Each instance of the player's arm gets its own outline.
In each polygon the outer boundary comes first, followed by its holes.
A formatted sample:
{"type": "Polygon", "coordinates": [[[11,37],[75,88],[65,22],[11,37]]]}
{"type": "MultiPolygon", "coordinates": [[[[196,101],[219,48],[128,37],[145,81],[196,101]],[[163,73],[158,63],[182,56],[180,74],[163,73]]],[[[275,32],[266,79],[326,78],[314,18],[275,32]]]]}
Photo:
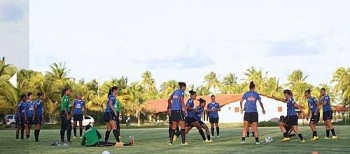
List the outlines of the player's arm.
{"type": "Polygon", "coordinates": [[[261,99],[258,99],[260,105],[262,109],[263,114],[265,114],[265,110],[262,102],[261,99]]]}
{"type": "Polygon", "coordinates": [[[301,106],[295,102],[294,105],[294,107],[300,109],[300,111],[302,111],[304,115],[308,115],[307,114],[302,106],[301,106]]]}
{"type": "Polygon", "coordinates": [[[186,105],[184,101],[184,97],[182,95],[180,98],[180,101],[182,105],[182,110],[184,111],[185,115],[186,117],[187,115],[186,105]]]}
{"type": "Polygon", "coordinates": [[[217,107],[216,111],[221,111],[221,108],[219,104],[218,105],[218,109],[217,107]]]}
{"type": "Polygon", "coordinates": [[[38,104],[36,103],[34,103],[34,116],[32,117],[35,117],[37,112],[38,104]]]}
{"type": "Polygon", "coordinates": [[[87,108],[85,102],[84,103],[84,107],[83,105],[84,109],[83,111],[84,113],[84,117],[86,117],[87,112],[87,108]]]}
{"type": "Polygon", "coordinates": [[[168,105],[166,110],[168,113],[170,116],[171,106],[172,101],[171,103],[172,100],[172,96],[173,95],[169,96],[168,101],[167,100],[168,104],[168,105]]]}
{"type": "Polygon", "coordinates": [[[71,115],[74,115],[75,105],[75,101],[74,101],[71,111],[71,115]]]}
{"type": "Polygon", "coordinates": [[[25,115],[25,120],[27,120],[27,116],[28,106],[27,104],[25,107],[25,112],[24,117],[25,115]]]}
{"type": "Polygon", "coordinates": [[[242,112],[243,114],[243,104],[244,98],[241,98],[240,103],[241,114],[242,112]]]}
{"type": "Polygon", "coordinates": [[[274,96],[271,97],[274,98],[274,99],[279,101],[286,102],[287,100],[283,98],[278,98],[274,96]]]}

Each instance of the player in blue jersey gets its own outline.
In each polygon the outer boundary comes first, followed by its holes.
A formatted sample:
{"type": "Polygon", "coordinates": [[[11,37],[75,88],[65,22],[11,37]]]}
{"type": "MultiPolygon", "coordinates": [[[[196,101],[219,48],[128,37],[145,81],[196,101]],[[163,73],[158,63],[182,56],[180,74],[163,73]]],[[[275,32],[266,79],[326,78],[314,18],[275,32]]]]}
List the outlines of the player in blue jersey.
{"type": "Polygon", "coordinates": [[[26,126],[25,124],[26,130],[26,136],[27,140],[30,140],[30,131],[33,124],[34,119],[35,115],[34,109],[35,105],[35,103],[33,101],[33,95],[30,91],[27,95],[28,101],[27,99],[26,108],[26,112],[25,116],[26,126]]]}
{"type": "Polygon", "coordinates": [[[245,142],[245,138],[247,134],[248,129],[250,124],[253,130],[256,144],[260,144],[258,134],[259,136],[258,129],[258,115],[257,106],[256,104],[258,100],[262,110],[263,114],[265,114],[265,110],[263,105],[261,99],[260,95],[256,92],[255,91],[255,85],[252,81],[249,86],[250,90],[243,95],[240,101],[240,103],[241,113],[245,112],[244,115],[244,127],[242,131],[242,139],[241,143],[244,144],[245,142]],[[245,101],[245,107],[243,110],[242,105],[243,101],[245,101]]]}
{"type": "Polygon", "coordinates": [[[44,113],[43,101],[45,100],[45,94],[41,92],[37,94],[38,98],[38,99],[35,103],[34,113],[35,113],[34,123],[35,127],[34,135],[35,139],[35,142],[39,142],[39,136],[42,124],[44,113]]]}
{"type": "Polygon", "coordinates": [[[79,122],[80,132],[80,138],[82,137],[83,129],[82,120],[83,122],[83,116],[86,116],[86,108],[85,103],[82,99],[82,94],[80,93],[75,97],[77,98],[74,102],[71,115],[73,115],[73,128],[74,138],[76,138],[76,134],[77,122],[79,122]]]}
{"type": "Polygon", "coordinates": [[[16,107],[15,122],[16,120],[16,140],[20,139],[19,138],[19,132],[21,132],[21,138],[23,141],[24,137],[25,123],[25,119],[26,107],[27,95],[23,94],[20,97],[21,101],[16,107]]]}
{"type": "Polygon", "coordinates": [[[115,109],[116,97],[118,93],[118,87],[114,86],[110,88],[108,95],[108,100],[106,106],[106,108],[104,114],[104,121],[106,122],[107,126],[107,130],[105,134],[105,141],[107,142],[109,138],[110,132],[111,131],[113,131],[114,136],[116,140],[117,141],[115,146],[119,146],[124,144],[121,141],[120,143],[119,135],[120,137],[118,130],[116,122],[117,115],[118,115],[115,109]]]}
{"type": "Polygon", "coordinates": [[[283,134],[284,138],[284,139],[280,141],[285,142],[286,142],[290,140],[288,135],[288,131],[286,130],[286,126],[288,126],[297,134],[300,139],[302,143],[306,141],[304,139],[298,128],[298,116],[296,110],[296,108],[299,108],[302,112],[302,107],[300,106],[294,101],[292,91],[290,90],[284,90],[284,94],[286,99],[282,101],[286,101],[287,103],[287,115],[285,118],[285,122],[280,124],[280,129],[283,134]]]}
{"type": "Polygon", "coordinates": [[[218,102],[216,102],[216,98],[215,95],[212,95],[211,98],[211,104],[210,102],[207,106],[207,110],[210,124],[211,124],[211,133],[213,138],[214,136],[214,126],[216,129],[216,134],[218,138],[219,136],[219,118],[218,111],[221,111],[220,106],[218,102]]]}
{"type": "Polygon", "coordinates": [[[168,105],[167,110],[168,108],[168,114],[172,115],[171,116],[172,124],[172,129],[170,132],[170,140],[169,145],[172,145],[174,140],[175,131],[176,127],[178,127],[180,124],[181,129],[182,145],[189,145],[186,143],[186,139],[185,126],[186,128],[185,122],[185,118],[187,115],[186,104],[185,106],[184,99],[184,92],[186,89],[186,83],[182,82],[179,82],[179,89],[175,90],[171,95],[168,100],[168,105]]]}
{"type": "MultiPolygon", "coordinates": [[[[307,99],[309,110],[309,115],[311,112],[311,116],[310,120],[309,125],[312,131],[313,135],[311,140],[318,140],[319,138],[317,134],[316,125],[319,121],[320,116],[319,109],[319,103],[316,98],[311,96],[311,90],[306,90],[305,93],[305,98],[307,99]]],[[[306,116],[309,117],[309,116],[310,115],[306,116]]]]}
{"type": "Polygon", "coordinates": [[[326,89],[324,88],[322,88],[320,92],[321,96],[321,100],[320,101],[323,108],[323,117],[324,123],[326,127],[326,135],[328,135],[324,138],[329,139],[330,139],[330,137],[329,135],[331,130],[333,137],[332,135],[332,139],[337,139],[334,128],[332,124],[332,119],[333,115],[331,107],[330,98],[331,97],[327,94],[326,93],[326,89]]]}
{"type": "Polygon", "coordinates": [[[199,100],[200,103],[199,106],[198,105],[195,109],[195,116],[198,121],[198,122],[205,131],[206,131],[207,139],[210,142],[212,142],[209,129],[208,127],[201,119],[204,112],[204,108],[206,105],[206,100],[205,100],[201,98],[199,100]]]}
{"type": "Polygon", "coordinates": [[[185,119],[186,125],[186,130],[185,128],[186,135],[192,127],[196,127],[198,130],[204,142],[210,142],[210,141],[206,139],[204,132],[200,124],[196,118],[195,115],[195,111],[194,100],[196,100],[197,95],[195,91],[191,90],[189,91],[190,95],[190,99],[187,101],[186,106],[187,111],[187,115],[185,119]]]}

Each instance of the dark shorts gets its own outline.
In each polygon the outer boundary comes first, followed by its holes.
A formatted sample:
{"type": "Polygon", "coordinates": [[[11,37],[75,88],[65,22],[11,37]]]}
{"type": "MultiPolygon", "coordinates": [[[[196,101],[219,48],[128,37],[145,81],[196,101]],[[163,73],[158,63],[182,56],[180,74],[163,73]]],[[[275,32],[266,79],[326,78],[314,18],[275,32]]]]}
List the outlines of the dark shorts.
{"type": "Polygon", "coordinates": [[[318,123],[320,118],[320,114],[318,113],[315,115],[313,112],[311,116],[310,122],[318,123]]]}
{"type": "Polygon", "coordinates": [[[34,117],[27,117],[26,124],[29,125],[33,125],[33,121],[34,123],[33,118],[34,117]]]}
{"type": "Polygon", "coordinates": [[[34,125],[38,125],[38,124],[42,125],[42,119],[43,121],[42,115],[36,115],[34,119],[34,125]]]}
{"type": "Polygon", "coordinates": [[[60,113],[61,127],[61,129],[66,130],[71,130],[72,128],[72,126],[71,119],[67,119],[65,115],[65,113],[66,112],[62,111],[60,113]]]}
{"type": "Polygon", "coordinates": [[[327,112],[323,112],[323,119],[324,121],[328,120],[332,120],[333,117],[332,112],[333,111],[325,111],[327,112]]]}
{"type": "Polygon", "coordinates": [[[20,118],[16,118],[16,125],[19,126],[21,127],[19,128],[24,128],[25,126],[25,118],[23,117],[18,117],[20,118]]]}
{"type": "Polygon", "coordinates": [[[177,122],[186,120],[185,119],[184,114],[182,110],[172,110],[171,113],[171,120],[177,122]]]}
{"type": "Polygon", "coordinates": [[[197,119],[196,119],[192,117],[187,117],[185,118],[186,126],[191,126],[192,123],[197,122],[197,119]]]}
{"type": "Polygon", "coordinates": [[[219,118],[213,118],[209,117],[209,122],[212,123],[219,123],[219,118]]]}
{"type": "Polygon", "coordinates": [[[74,114],[73,116],[73,120],[76,121],[83,121],[83,115],[81,114],[74,114]]]}
{"type": "Polygon", "coordinates": [[[296,115],[292,115],[294,116],[286,116],[285,120],[287,125],[291,127],[292,126],[297,126],[298,124],[298,116],[296,115]]]}
{"type": "Polygon", "coordinates": [[[105,122],[108,122],[114,120],[115,122],[116,118],[117,117],[113,114],[115,113],[110,112],[105,112],[104,114],[104,118],[103,118],[105,122]]]}
{"type": "Polygon", "coordinates": [[[256,112],[245,112],[244,117],[244,121],[246,121],[250,123],[257,122],[258,122],[258,113],[256,112]]]}

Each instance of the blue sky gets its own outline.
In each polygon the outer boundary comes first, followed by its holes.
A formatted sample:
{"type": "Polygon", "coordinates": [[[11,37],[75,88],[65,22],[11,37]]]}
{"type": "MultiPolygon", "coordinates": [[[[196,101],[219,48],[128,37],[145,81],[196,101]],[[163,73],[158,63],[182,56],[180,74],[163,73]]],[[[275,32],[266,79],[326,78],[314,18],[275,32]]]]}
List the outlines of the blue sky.
{"type": "MultiPolygon", "coordinates": [[[[162,82],[173,79],[184,81],[198,85],[202,83],[204,75],[211,71],[217,72],[220,78],[229,73],[235,73],[243,79],[243,72],[251,66],[268,71],[271,76],[276,76],[284,82],[289,74],[296,69],[302,69],[309,77],[308,81],[314,84],[330,82],[334,70],[340,66],[350,67],[350,23],[349,19],[350,9],[350,1],[343,0],[327,1],[289,1],[271,0],[263,1],[259,0],[243,1],[224,0],[214,1],[192,0],[159,0],[139,1],[131,0],[127,1],[115,0],[74,0],[34,0],[29,3],[30,10],[29,14],[30,24],[29,32],[30,68],[41,71],[47,71],[50,63],[57,62],[65,62],[67,67],[71,68],[70,76],[89,80],[95,78],[102,80],[114,77],[126,76],[133,81],[139,80],[142,72],[149,70],[153,73],[158,85],[162,82]]],[[[15,20],[20,23],[21,15],[15,14],[6,17],[6,20],[15,20]]]]}

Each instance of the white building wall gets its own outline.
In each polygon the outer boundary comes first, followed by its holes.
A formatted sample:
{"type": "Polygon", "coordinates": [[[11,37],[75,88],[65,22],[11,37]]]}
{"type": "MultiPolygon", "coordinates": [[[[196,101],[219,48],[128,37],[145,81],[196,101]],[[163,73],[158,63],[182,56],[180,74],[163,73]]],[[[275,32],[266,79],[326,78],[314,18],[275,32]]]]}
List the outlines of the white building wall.
{"type": "MultiPolygon", "coordinates": [[[[260,103],[257,103],[257,107],[259,114],[259,122],[264,121],[268,121],[274,118],[278,118],[278,120],[281,115],[286,115],[287,111],[286,110],[286,103],[272,99],[271,99],[267,97],[261,96],[263,104],[265,108],[266,114],[264,115],[262,114],[262,110],[259,104],[260,103]],[[278,112],[278,111],[279,106],[280,107],[282,108],[282,112],[278,112]]],[[[237,102],[233,102],[226,105],[222,107],[220,112],[219,113],[220,123],[238,123],[243,122],[243,115],[245,114],[241,114],[240,109],[240,104],[238,100],[237,102]],[[238,108],[238,112],[234,112],[236,108],[238,108]]]]}

